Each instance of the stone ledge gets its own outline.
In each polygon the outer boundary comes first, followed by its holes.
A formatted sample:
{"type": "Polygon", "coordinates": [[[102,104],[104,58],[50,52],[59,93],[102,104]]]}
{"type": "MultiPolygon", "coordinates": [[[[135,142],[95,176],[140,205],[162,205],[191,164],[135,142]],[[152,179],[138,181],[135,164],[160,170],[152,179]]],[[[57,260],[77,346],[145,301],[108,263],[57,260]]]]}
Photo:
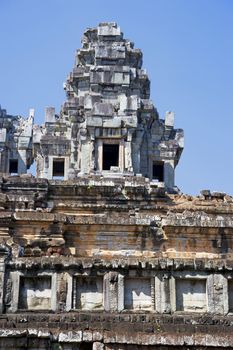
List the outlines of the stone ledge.
{"type": "Polygon", "coordinates": [[[107,272],[108,270],[136,268],[140,270],[147,269],[158,271],[162,270],[171,271],[187,270],[202,271],[219,271],[222,273],[232,271],[233,267],[233,261],[225,259],[177,259],[155,258],[151,257],[148,259],[138,257],[136,258],[126,258],[120,257],[111,259],[93,258],[82,258],[67,256],[45,256],[41,257],[18,257],[6,262],[6,268],[11,270],[18,269],[16,270],[31,269],[54,269],[63,267],[64,271],[75,268],[75,269],[80,268],[86,269],[105,268],[107,272]]]}
{"type": "Polygon", "coordinates": [[[124,344],[147,345],[162,345],[191,346],[208,346],[233,347],[233,335],[229,334],[209,333],[204,334],[194,331],[194,334],[180,334],[172,332],[170,333],[146,334],[143,332],[128,333],[130,332],[119,332],[105,331],[101,332],[89,331],[89,338],[86,337],[86,331],[77,330],[75,331],[66,331],[58,332],[58,330],[37,330],[33,328],[23,328],[25,329],[16,330],[2,329],[0,332],[0,338],[23,338],[21,337],[47,339],[54,341],[59,341],[59,343],[81,343],[82,341],[89,342],[97,341],[106,344],[124,344]]]}

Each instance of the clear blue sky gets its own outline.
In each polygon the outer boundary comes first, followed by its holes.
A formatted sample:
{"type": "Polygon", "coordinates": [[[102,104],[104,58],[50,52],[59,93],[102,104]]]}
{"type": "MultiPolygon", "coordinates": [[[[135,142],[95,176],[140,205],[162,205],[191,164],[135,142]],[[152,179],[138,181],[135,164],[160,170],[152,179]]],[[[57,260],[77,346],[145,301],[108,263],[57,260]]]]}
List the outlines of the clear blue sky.
{"type": "Polygon", "coordinates": [[[73,66],[75,50],[80,47],[80,42],[83,31],[88,27],[93,27],[103,21],[117,21],[126,37],[135,42],[135,46],[142,49],[144,55],[143,66],[147,69],[151,82],[151,97],[162,119],[167,109],[175,112],[175,126],[185,130],[185,148],[176,171],[176,184],[185,193],[198,194],[201,189],[207,189],[223,191],[233,195],[233,157],[232,153],[233,111],[233,0],[87,0],[0,0],[1,29],[0,34],[0,104],[11,114],[27,115],[29,108],[36,108],[36,123],[42,123],[44,119],[44,107],[55,106],[58,112],[65,98],[62,85],[73,66]]]}

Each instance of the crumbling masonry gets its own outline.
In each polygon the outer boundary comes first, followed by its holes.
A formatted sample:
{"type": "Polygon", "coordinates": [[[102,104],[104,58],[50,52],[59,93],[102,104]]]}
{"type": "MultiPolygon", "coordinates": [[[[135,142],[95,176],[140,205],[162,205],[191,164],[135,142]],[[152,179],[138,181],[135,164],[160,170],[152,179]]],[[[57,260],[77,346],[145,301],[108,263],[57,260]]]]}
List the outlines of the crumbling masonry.
{"type": "Polygon", "coordinates": [[[75,65],[64,86],[67,98],[58,116],[52,107],[46,108],[45,125],[33,125],[34,111],[30,110],[28,119],[7,115],[6,110],[0,109],[0,312],[0,349],[61,350],[90,350],[199,349],[220,349],[233,347],[233,198],[223,193],[203,191],[197,198],[181,194],[174,184],[174,172],[183,148],[183,130],[174,128],[174,113],[168,112],[162,120],[150,99],[150,82],[142,64],[142,52],[124,37],[116,23],[102,23],[96,28],[84,32],[81,49],[77,51],[75,65]],[[26,173],[32,162],[36,163],[36,177],[26,173]]]}

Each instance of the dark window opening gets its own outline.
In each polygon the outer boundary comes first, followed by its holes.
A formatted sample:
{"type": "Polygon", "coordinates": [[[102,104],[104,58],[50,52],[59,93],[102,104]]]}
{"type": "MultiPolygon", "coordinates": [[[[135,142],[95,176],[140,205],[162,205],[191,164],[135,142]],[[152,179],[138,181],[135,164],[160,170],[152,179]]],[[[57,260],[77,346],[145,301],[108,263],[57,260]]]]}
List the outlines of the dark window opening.
{"type": "Polygon", "coordinates": [[[163,182],[164,180],[164,162],[154,162],[153,165],[153,179],[160,181],[158,182],[163,182]]]}
{"type": "Polygon", "coordinates": [[[233,280],[228,280],[228,298],[229,312],[233,312],[233,280]]]}
{"type": "Polygon", "coordinates": [[[18,160],[16,159],[10,159],[9,166],[9,173],[12,174],[18,174],[18,160]]]}
{"type": "Polygon", "coordinates": [[[111,166],[114,166],[118,167],[119,161],[119,145],[117,144],[103,144],[103,170],[110,170],[111,166]]]}
{"type": "Polygon", "coordinates": [[[53,177],[57,177],[62,178],[64,177],[64,159],[60,158],[62,159],[54,159],[53,162],[53,177]]]}
{"type": "MultiPolygon", "coordinates": [[[[79,349],[82,350],[92,350],[93,348],[93,344],[90,342],[84,342],[80,344],[79,349]]],[[[78,350],[78,347],[77,348],[78,350]]]]}

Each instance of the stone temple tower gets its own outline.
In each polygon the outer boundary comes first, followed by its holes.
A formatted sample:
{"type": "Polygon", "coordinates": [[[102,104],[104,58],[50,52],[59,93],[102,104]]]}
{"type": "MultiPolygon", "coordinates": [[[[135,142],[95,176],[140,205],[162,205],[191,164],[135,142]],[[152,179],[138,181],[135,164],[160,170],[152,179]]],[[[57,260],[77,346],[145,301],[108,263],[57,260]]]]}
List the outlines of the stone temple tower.
{"type": "Polygon", "coordinates": [[[164,184],[167,189],[174,189],[174,171],[180,157],[183,147],[183,131],[179,129],[174,129],[174,114],[170,112],[166,113],[165,120],[160,119],[157,111],[150,98],[150,81],[146,72],[142,67],[142,54],[140,50],[134,48],[134,44],[125,38],[116,23],[102,23],[96,28],[86,30],[82,42],[82,48],[77,51],[74,68],[68,77],[64,87],[66,91],[67,99],[61,108],[60,116],[56,115],[54,108],[46,108],[45,128],[34,127],[34,146],[38,177],[51,179],[56,178],[72,179],[87,174],[94,174],[106,176],[120,176],[125,175],[132,176],[138,174],[164,184]]]}
{"type": "Polygon", "coordinates": [[[173,128],[174,113],[167,113],[164,120],[160,119],[153,103],[149,100],[150,86],[148,76],[142,68],[142,51],[133,48],[133,43],[125,39],[116,23],[103,23],[94,29],[88,29],[84,35],[82,48],[77,52],[75,65],[65,84],[67,99],[58,115],[52,107],[46,109],[45,125],[33,125],[34,110],[30,110],[28,119],[10,115],[0,107],[0,350],[222,350],[233,349],[233,198],[225,193],[203,190],[200,195],[193,197],[176,191],[174,184],[174,170],[179,160],[183,145],[183,132],[173,128]],[[25,173],[34,160],[37,166],[37,176],[25,173]]]}

